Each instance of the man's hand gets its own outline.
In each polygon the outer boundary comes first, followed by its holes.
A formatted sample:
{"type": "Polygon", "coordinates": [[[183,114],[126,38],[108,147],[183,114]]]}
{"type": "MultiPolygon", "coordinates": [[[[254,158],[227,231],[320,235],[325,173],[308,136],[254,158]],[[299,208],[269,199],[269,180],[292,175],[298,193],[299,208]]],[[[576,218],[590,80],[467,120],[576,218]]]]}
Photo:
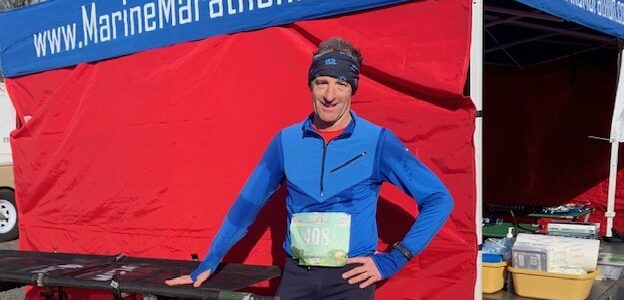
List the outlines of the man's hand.
{"type": "Polygon", "coordinates": [[[211,270],[208,270],[201,273],[197,276],[197,281],[193,282],[190,275],[185,275],[179,276],[169,280],[166,280],[165,283],[170,286],[179,285],[189,284],[193,284],[194,287],[199,287],[209,278],[211,270]]]}
{"type": "Polygon", "coordinates": [[[371,257],[356,257],[348,259],[347,264],[361,264],[361,266],[356,267],[342,274],[342,278],[348,279],[348,284],[353,284],[360,283],[359,287],[362,289],[367,287],[381,280],[382,277],[371,257]]]}

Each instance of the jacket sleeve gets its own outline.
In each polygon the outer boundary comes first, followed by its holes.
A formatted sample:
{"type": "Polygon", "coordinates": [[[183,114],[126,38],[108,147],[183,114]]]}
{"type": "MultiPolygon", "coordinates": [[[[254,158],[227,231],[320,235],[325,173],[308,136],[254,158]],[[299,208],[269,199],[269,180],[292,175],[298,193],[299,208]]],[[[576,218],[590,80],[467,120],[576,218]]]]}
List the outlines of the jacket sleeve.
{"type": "MultiPolygon", "coordinates": [[[[437,176],[416,158],[391,131],[383,130],[380,137],[380,143],[378,151],[378,175],[381,180],[391,182],[415,200],[418,206],[419,214],[414,224],[400,243],[414,256],[420,253],[429,243],[445,223],[453,208],[453,200],[447,189],[437,176]]],[[[388,278],[400,270],[409,261],[401,251],[393,248],[390,252],[374,254],[373,259],[383,278],[388,278]]]]}
{"type": "Polygon", "coordinates": [[[198,275],[207,270],[214,271],[223,258],[233,245],[237,243],[247,232],[248,227],[254,222],[260,209],[264,206],[273,193],[277,190],[284,176],[283,165],[281,140],[280,133],[273,138],[263,156],[248,179],[243,188],[231,207],[223,222],[220,229],[212,242],[208,252],[199,267],[191,273],[192,280],[196,281],[198,275]]]}

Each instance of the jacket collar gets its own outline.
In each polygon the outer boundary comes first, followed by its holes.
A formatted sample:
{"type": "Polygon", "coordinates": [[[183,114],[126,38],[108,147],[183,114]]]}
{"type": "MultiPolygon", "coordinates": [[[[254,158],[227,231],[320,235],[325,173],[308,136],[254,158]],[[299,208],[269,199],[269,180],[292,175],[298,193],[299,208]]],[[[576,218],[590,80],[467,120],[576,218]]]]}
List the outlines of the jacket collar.
{"type": "MultiPolygon", "coordinates": [[[[341,134],[336,138],[345,138],[351,136],[359,119],[358,115],[354,111],[350,110],[349,112],[351,115],[351,120],[347,126],[341,134]]],[[[304,131],[304,136],[314,136],[321,137],[315,130],[312,124],[314,113],[311,113],[304,121],[302,127],[303,133],[304,131]]]]}

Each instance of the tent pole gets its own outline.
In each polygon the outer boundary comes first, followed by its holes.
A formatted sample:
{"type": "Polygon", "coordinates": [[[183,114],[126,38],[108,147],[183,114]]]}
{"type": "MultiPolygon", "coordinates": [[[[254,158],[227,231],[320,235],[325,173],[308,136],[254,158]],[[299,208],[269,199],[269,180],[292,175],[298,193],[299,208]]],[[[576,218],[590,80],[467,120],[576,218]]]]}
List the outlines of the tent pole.
{"type": "Polygon", "coordinates": [[[619,141],[615,140],[611,140],[611,153],[610,166],[608,186],[608,193],[607,210],[605,213],[605,217],[607,218],[606,227],[606,237],[612,237],[613,218],[615,217],[615,209],[614,211],[616,181],[618,160],[619,146],[619,141]]]}
{"type": "Polygon", "coordinates": [[[624,121],[624,71],[623,69],[624,65],[622,62],[624,54],[624,45],[622,39],[617,42],[619,47],[618,66],[618,78],[613,116],[611,124],[610,140],[611,146],[611,151],[608,186],[607,205],[607,210],[605,213],[606,221],[606,228],[605,237],[612,237],[613,219],[615,216],[615,197],[617,170],[619,150],[619,143],[624,141],[623,123],[624,121]]]}
{"type": "Polygon", "coordinates": [[[475,126],[475,131],[473,136],[475,156],[475,203],[475,229],[477,237],[478,248],[478,252],[476,264],[477,268],[476,272],[477,276],[474,291],[474,299],[482,299],[482,265],[481,258],[482,254],[481,250],[482,238],[482,141],[482,128],[483,124],[482,109],[483,75],[483,0],[472,0],[472,18],[471,35],[470,58],[470,96],[475,106],[476,111],[475,126]]]}

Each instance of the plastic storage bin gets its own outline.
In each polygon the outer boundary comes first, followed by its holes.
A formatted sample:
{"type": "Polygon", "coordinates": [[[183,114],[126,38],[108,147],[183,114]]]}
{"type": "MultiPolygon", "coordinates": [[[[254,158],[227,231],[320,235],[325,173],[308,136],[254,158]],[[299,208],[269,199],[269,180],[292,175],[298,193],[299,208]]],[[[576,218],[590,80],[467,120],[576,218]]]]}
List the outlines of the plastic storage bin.
{"type": "Polygon", "coordinates": [[[500,290],[504,287],[505,279],[507,275],[507,271],[506,268],[507,264],[504,260],[503,262],[491,263],[482,262],[482,293],[494,293],[500,290]]]}
{"type": "Polygon", "coordinates": [[[522,269],[507,267],[512,274],[515,293],[520,296],[526,297],[555,300],[581,300],[585,299],[589,296],[597,271],[591,272],[584,275],[573,275],[532,270],[528,269],[522,269]]]}

